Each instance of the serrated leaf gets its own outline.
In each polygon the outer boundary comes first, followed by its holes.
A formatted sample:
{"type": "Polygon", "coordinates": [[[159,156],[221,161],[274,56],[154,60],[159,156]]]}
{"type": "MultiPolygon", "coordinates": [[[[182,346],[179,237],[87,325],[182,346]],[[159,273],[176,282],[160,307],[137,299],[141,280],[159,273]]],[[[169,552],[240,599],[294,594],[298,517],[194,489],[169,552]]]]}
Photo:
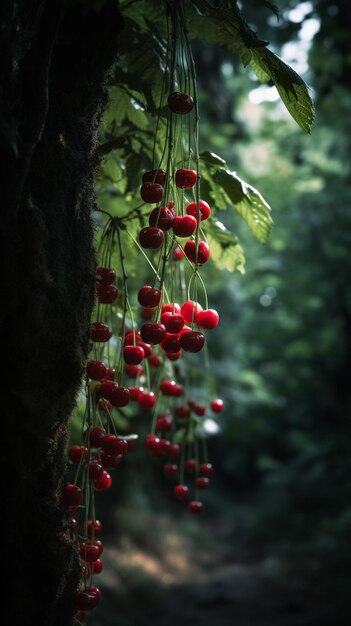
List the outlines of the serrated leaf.
{"type": "Polygon", "coordinates": [[[212,165],[225,166],[226,164],[225,160],[223,159],[219,156],[214,153],[208,151],[204,151],[200,153],[200,156],[201,160],[208,164],[212,165]]]}
{"type": "Polygon", "coordinates": [[[206,230],[206,234],[211,250],[211,258],[214,264],[220,269],[226,269],[231,272],[236,270],[242,273],[244,273],[245,256],[242,248],[238,241],[237,237],[232,233],[219,221],[211,219],[212,220],[207,221],[206,230]]]}
{"type": "Polygon", "coordinates": [[[273,221],[270,213],[271,209],[258,190],[248,184],[237,176],[236,173],[221,168],[214,174],[214,179],[217,184],[223,187],[226,193],[233,203],[236,210],[243,218],[258,241],[265,243],[268,239],[273,221]]]}
{"type": "Polygon", "coordinates": [[[255,57],[253,57],[250,53],[251,60],[249,61],[250,65],[257,77],[259,81],[263,83],[268,82],[271,80],[270,74],[265,71],[262,67],[257,61],[255,57]]]}

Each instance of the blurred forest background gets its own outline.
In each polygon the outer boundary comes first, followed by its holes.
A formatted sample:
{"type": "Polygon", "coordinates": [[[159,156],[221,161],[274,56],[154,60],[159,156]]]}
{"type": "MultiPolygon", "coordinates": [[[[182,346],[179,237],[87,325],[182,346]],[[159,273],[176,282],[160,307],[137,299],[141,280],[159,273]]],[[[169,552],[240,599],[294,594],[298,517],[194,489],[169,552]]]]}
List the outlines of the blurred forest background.
{"type": "MultiPolygon", "coordinates": [[[[262,85],[223,49],[196,44],[194,50],[201,90],[201,149],[218,153],[242,178],[259,189],[273,208],[274,229],[266,247],[255,242],[235,213],[227,211],[217,217],[237,232],[246,252],[246,274],[221,272],[210,266],[205,271],[211,305],[221,312],[221,325],[209,339],[218,393],[227,406],[220,417],[220,431],[208,444],[216,472],[212,487],[205,496],[206,514],[194,520],[173,497],[158,460],[148,459],[140,444],[119,469],[111,491],[99,497],[98,516],[104,521],[105,569],[100,580],[105,600],[88,621],[91,626],[163,626],[208,624],[246,626],[348,626],[351,618],[351,400],[351,192],[350,177],[351,133],[350,48],[351,16],[347,0],[279,1],[280,20],[253,2],[244,2],[245,17],[278,54],[303,76],[311,87],[318,115],[311,136],[306,136],[287,114],[273,86],[262,85]]],[[[133,429],[142,434],[148,431],[144,417],[134,417],[133,429]]]]}

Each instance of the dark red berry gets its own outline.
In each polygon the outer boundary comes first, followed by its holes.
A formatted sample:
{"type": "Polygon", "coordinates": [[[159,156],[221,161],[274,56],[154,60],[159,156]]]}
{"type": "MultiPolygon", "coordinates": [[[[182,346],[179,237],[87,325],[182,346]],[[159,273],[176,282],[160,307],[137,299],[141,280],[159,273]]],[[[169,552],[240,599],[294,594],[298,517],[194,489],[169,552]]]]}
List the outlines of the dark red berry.
{"type": "Polygon", "coordinates": [[[87,362],[87,364],[86,369],[88,377],[93,380],[100,380],[106,377],[107,367],[101,361],[97,360],[91,360],[87,362]]]}
{"type": "Polygon", "coordinates": [[[97,284],[97,290],[96,290],[98,302],[102,304],[110,304],[114,303],[118,296],[118,292],[117,288],[113,285],[101,285],[97,284]]]}
{"type": "Polygon", "coordinates": [[[136,346],[132,345],[126,345],[123,350],[123,356],[125,363],[133,365],[139,365],[143,359],[145,355],[143,348],[137,345],[136,346]]]}
{"type": "Polygon", "coordinates": [[[204,464],[200,464],[199,471],[199,475],[207,477],[212,475],[213,471],[213,467],[211,463],[202,463],[204,464]]]}
{"type": "Polygon", "coordinates": [[[172,302],[174,303],[171,303],[163,304],[161,308],[161,315],[162,315],[167,312],[169,312],[173,314],[180,314],[180,307],[178,303],[172,302]]]}
{"type": "Polygon", "coordinates": [[[143,387],[139,387],[141,386],[137,387],[131,387],[129,388],[130,394],[130,400],[133,401],[137,401],[140,394],[144,391],[143,387]]]}
{"type": "Polygon", "coordinates": [[[203,510],[203,503],[199,501],[190,501],[188,504],[188,510],[193,514],[200,514],[203,510]]]}
{"type": "Polygon", "coordinates": [[[128,451],[128,443],[125,439],[118,437],[113,434],[110,434],[105,436],[102,443],[102,447],[103,451],[109,455],[115,456],[118,455],[125,455],[128,451]]]}
{"type": "Polygon", "coordinates": [[[100,560],[102,559],[97,559],[93,564],[93,573],[96,574],[100,574],[103,570],[103,562],[100,560]]]}
{"type": "Polygon", "coordinates": [[[155,404],[157,399],[154,393],[152,392],[141,392],[138,397],[137,401],[139,405],[142,410],[147,411],[151,410],[155,404]]]}
{"type": "Polygon", "coordinates": [[[101,463],[103,467],[103,469],[107,470],[111,470],[114,469],[119,466],[123,457],[120,455],[115,456],[107,454],[106,452],[102,451],[101,454],[101,463]]]}
{"type": "Polygon", "coordinates": [[[91,447],[96,448],[97,448],[101,447],[102,443],[103,440],[106,434],[106,432],[102,427],[98,426],[92,426],[89,431],[89,439],[91,447]]]}
{"type": "Polygon", "coordinates": [[[106,470],[103,470],[101,477],[93,481],[93,484],[96,491],[103,491],[109,489],[112,483],[112,479],[111,477],[106,470]]]}
{"type": "Polygon", "coordinates": [[[140,193],[142,200],[146,203],[158,203],[162,200],[163,196],[164,189],[162,185],[157,183],[147,182],[143,183],[140,189],[140,193]]]}
{"type": "Polygon", "coordinates": [[[195,331],[188,331],[181,336],[180,340],[181,346],[185,351],[195,353],[199,351],[203,348],[205,341],[205,337],[201,332],[195,331]]]}
{"type": "Polygon", "coordinates": [[[185,244],[184,251],[187,257],[190,261],[199,265],[203,265],[207,262],[210,256],[210,250],[208,244],[203,241],[198,242],[197,255],[196,252],[196,245],[195,241],[190,240],[185,244]]]}
{"type": "Polygon", "coordinates": [[[150,320],[152,319],[155,312],[155,308],[143,307],[140,312],[141,316],[142,319],[146,321],[150,320]]]}
{"type": "Polygon", "coordinates": [[[171,111],[175,113],[180,115],[187,114],[193,109],[194,103],[193,99],[190,95],[179,92],[174,92],[169,95],[168,100],[168,104],[171,111]]]}
{"type": "Polygon", "coordinates": [[[146,285],[141,288],[138,293],[138,300],[140,304],[144,307],[157,307],[160,301],[161,297],[161,292],[159,289],[146,285]]]}
{"type": "Polygon", "coordinates": [[[174,493],[175,497],[179,500],[186,500],[188,496],[189,490],[187,486],[182,484],[178,484],[180,485],[176,485],[174,489],[174,493]]]}
{"type": "Polygon", "coordinates": [[[98,402],[98,407],[101,412],[103,412],[111,410],[113,408],[111,403],[107,400],[103,398],[100,398],[98,402]]]}
{"type": "Polygon", "coordinates": [[[187,459],[185,462],[185,470],[189,473],[195,473],[197,464],[195,459],[187,459]]]}
{"type": "Polygon", "coordinates": [[[183,317],[179,314],[175,314],[171,312],[167,311],[161,315],[161,323],[165,326],[167,333],[174,334],[178,334],[184,325],[184,321],[183,317]]]}
{"type": "Polygon", "coordinates": [[[126,406],[129,402],[130,398],[130,394],[128,388],[121,386],[117,386],[112,389],[109,393],[109,397],[108,398],[114,407],[122,407],[126,406]]]}
{"type": "Polygon", "coordinates": [[[94,607],[96,607],[99,603],[101,599],[101,593],[100,589],[95,586],[89,586],[91,587],[87,587],[86,591],[94,597],[94,607]]]}
{"type": "Polygon", "coordinates": [[[143,341],[150,344],[159,344],[164,338],[166,334],[166,329],[163,324],[158,323],[154,322],[148,322],[143,324],[140,331],[143,341]]]}
{"type": "Polygon", "coordinates": [[[96,540],[94,540],[93,545],[95,545],[99,550],[99,557],[100,557],[104,550],[104,546],[100,539],[96,540]]]}
{"type": "Polygon", "coordinates": [[[180,351],[174,353],[170,353],[166,352],[165,355],[167,358],[168,359],[173,362],[178,360],[181,356],[181,350],[178,350],[180,351]]]}
{"type": "Polygon", "coordinates": [[[63,500],[66,505],[75,507],[81,504],[83,498],[83,494],[81,488],[74,484],[69,484],[64,487],[63,494],[63,500]]]}
{"type": "Polygon", "coordinates": [[[199,404],[195,403],[192,407],[193,411],[199,416],[204,416],[206,412],[206,406],[202,404],[199,404]]]}
{"type": "MultiPolygon", "coordinates": [[[[199,209],[200,217],[201,221],[207,220],[211,213],[211,211],[210,207],[207,202],[200,200],[199,203],[199,209]]],[[[186,214],[194,216],[197,220],[198,218],[198,206],[196,202],[190,202],[186,208],[186,214]]]]}
{"type": "Polygon", "coordinates": [[[174,334],[166,333],[166,334],[163,340],[160,345],[161,345],[162,349],[168,354],[176,354],[180,351],[181,347],[179,336],[174,334]]]}
{"type": "Polygon", "coordinates": [[[127,377],[132,378],[136,378],[144,373],[144,367],[140,365],[126,365],[125,369],[125,373],[127,377]]]}
{"type": "Polygon", "coordinates": [[[87,457],[88,451],[88,449],[84,446],[77,445],[70,447],[68,451],[68,456],[70,461],[75,464],[79,464],[83,459],[87,457]]]}
{"type": "Polygon", "coordinates": [[[199,311],[195,316],[195,322],[200,328],[210,330],[216,328],[219,322],[219,316],[216,310],[212,309],[205,309],[207,310],[199,311]]]}
{"type": "Polygon", "coordinates": [[[172,256],[173,260],[178,261],[184,258],[185,255],[184,254],[183,250],[181,249],[179,245],[175,245],[173,249],[172,256]]]}
{"type": "Polygon", "coordinates": [[[163,472],[164,476],[168,478],[176,476],[178,472],[178,465],[170,463],[168,463],[163,466],[163,472]]]}
{"type": "Polygon", "coordinates": [[[197,174],[195,170],[187,169],[182,168],[176,171],[175,178],[176,187],[184,189],[187,188],[192,188],[196,184],[197,178],[197,174]]]}
{"type": "Polygon", "coordinates": [[[105,378],[109,380],[114,381],[115,377],[115,369],[110,367],[107,367],[106,372],[105,378]]]}
{"type": "Polygon", "coordinates": [[[161,363],[161,359],[156,355],[150,355],[152,356],[148,357],[148,362],[151,367],[155,367],[156,368],[160,367],[161,363]]]}
{"type": "Polygon", "coordinates": [[[148,171],[143,174],[142,178],[142,182],[145,183],[149,182],[154,183],[156,183],[163,186],[166,180],[166,170],[162,169],[153,169],[155,170],[148,171]]]}
{"type": "Polygon", "coordinates": [[[172,224],[175,214],[173,210],[165,206],[157,207],[150,213],[149,218],[149,226],[157,227],[165,231],[169,230],[171,228],[172,224]]]}
{"type": "Polygon", "coordinates": [[[184,390],[183,386],[171,380],[164,380],[160,385],[160,390],[164,395],[169,396],[179,397],[183,394],[184,390]]]}
{"type": "Polygon", "coordinates": [[[79,618],[82,622],[82,616],[85,621],[86,615],[87,617],[89,611],[95,608],[97,604],[95,594],[90,593],[86,590],[87,591],[77,591],[74,597],[74,601],[75,605],[81,614],[83,611],[83,615],[80,615],[79,618]]]}
{"type": "Polygon", "coordinates": [[[94,480],[99,479],[101,476],[103,472],[103,468],[98,459],[94,459],[89,463],[88,468],[88,473],[89,479],[94,480]]]}
{"type": "Polygon", "coordinates": [[[99,558],[100,554],[99,547],[91,543],[83,543],[80,545],[79,552],[80,556],[84,561],[88,562],[92,562],[99,558]]]}
{"type": "Polygon", "coordinates": [[[168,452],[169,456],[172,458],[176,458],[180,455],[181,451],[179,444],[174,443],[169,447],[168,452]]]}
{"type": "Polygon", "coordinates": [[[200,476],[195,479],[195,485],[197,489],[201,490],[205,490],[208,488],[209,484],[209,478],[207,477],[200,476]]]}
{"type": "Polygon", "coordinates": [[[165,413],[158,417],[156,423],[156,430],[157,430],[163,433],[167,433],[172,429],[173,425],[173,418],[171,414],[165,413]]]}
{"type": "Polygon", "coordinates": [[[222,399],[214,399],[211,404],[211,408],[214,413],[220,413],[224,408],[224,403],[222,399]]]}
{"type": "Polygon", "coordinates": [[[175,216],[172,222],[172,227],[174,234],[180,237],[189,237],[195,232],[197,224],[197,220],[192,216],[186,215],[184,216],[175,216]]]}
{"type": "Polygon", "coordinates": [[[181,314],[185,322],[191,323],[194,321],[195,317],[198,312],[203,310],[201,305],[198,303],[194,301],[187,301],[182,305],[181,310],[181,314]]]}
{"type": "Polygon", "coordinates": [[[180,406],[175,408],[175,414],[178,418],[183,419],[188,419],[190,416],[190,410],[188,407],[180,406]]]}
{"type": "Polygon", "coordinates": [[[116,277],[116,273],[114,269],[113,268],[103,267],[97,267],[96,270],[96,278],[97,282],[101,285],[109,285],[114,282],[114,281],[116,277]]]}
{"type": "Polygon", "coordinates": [[[106,323],[100,322],[95,322],[91,324],[90,331],[90,337],[92,341],[97,342],[104,342],[108,341],[111,337],[112,333],[106,323]]]}
{"type": "Polygon", "coordinates": [[[160,228],[148,226],[142,229],[139,233],[139,242],[142,247],[146,249],[158,249],[162,244],[164,240],[164,231],[160,228]]]}

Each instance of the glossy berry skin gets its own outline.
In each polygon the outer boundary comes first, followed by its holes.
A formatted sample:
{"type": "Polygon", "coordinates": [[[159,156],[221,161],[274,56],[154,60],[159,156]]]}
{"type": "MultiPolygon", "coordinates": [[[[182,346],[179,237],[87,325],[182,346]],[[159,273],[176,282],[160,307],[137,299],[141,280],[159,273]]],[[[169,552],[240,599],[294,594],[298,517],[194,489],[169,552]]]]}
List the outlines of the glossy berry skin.
{"type": "Polygon", "coordinates": [[[203,510],[203,503],[199,501],[190,501],[188,504],[188,510],[193,514],[200,514],[203,510]]]}
{"type": "Polygon", "coordinates": [[[136,379],[139,376],[143,375],[144,371],[144,367],[140,365],[126,365],[125,369],[125,373],[127,377],[136,379]]]}
{"type": "Polygon", "coordinates": [[[180,237],[189,237],[195,232],[197,224],[197,220],[192,216],[186,215],[184,216],[175,216],[172,222],[172,229],[174,234],[180,237]]]}
{"type": "Polygon", "coordinates": [[[184,390],[183,386],[179,384],[172,380],[166,380],[161,383],[159,388],[162,393],[167,396],[179,397],[183,394],[184,390]]]}
{"type": "Polygon", "coordinates": [[[103,470],[103,472],[100,478],[93,481],[93,485],[96,491],[104,491],[110,488],[112,483],[112,479],[111,477],[106,470],[103,470]]]}
{"type": "Polygon", "coordinates": [[[90,331],[90,337],[92,341],[97,342],[104,342],[108,341],[111,337],[112,333],[106,323],[100,322],[95,322],[91,324],[90,331]]]}
{"type": "Polygon", "coordinates": [[[157,418],[156,425],[156,430],[157,430],[163,433],[167,433],[172,429],[173,425],[173,419],[172,415],[165,413],[157,418]]]}
{"type": "Polygon", "coordinates": [[[143,228],[139,233],[139,242],[142,247],[146,249],[157,249],[161,247],[163,243],[164,239],[164,232],[161,228],[148,226],[143,228]]]}
{"type": "MultiPolygon", "coordinates": [[[[209,206],[207,202],[200,200],[199,203],[200,220],[205,221],[210,216],[211,212],[210,206],[209,206]]],[[[186,210],[186,214],[194,216],[197,220],[198,218],[198,213],[197,204],[196,202],[192,202],[187,205],[186,210]]]]}
{"type": "Polygon", "coordinates": [[[105,378],[109,380],[114,381],[115,377],[115,369],[110,367],[107,367],[106,369],[106,373],[105,378]]]}
{"type": "Polygon", "coordinates": [[[144,358],[145,354],[143,348],[137,345],[136,346],[132,345],[126,345],[123,350],[123,356],[125,363],[132,365],[139,365],[144,358]]]}
{"type": "Polygon", "coordinates": [[[199,465],[199,475],[202,476],[208,477],[212,475],[213,471],[213,467],[211,463],[204,463],[199,465]]]}
{"type": "Polygon", "coordinates": [[[139,387],[141,386],[137,387],[131,387],[129,388],[130,394],[130,400],[136,402],[137,402],[140,394],[144,391],[143,387],[139,387]]]}
{"type": "Polygon", "coordinates": [[[177,114],[182,115],[190,113],[193,108],[194,104],[193,98],[189,95],[179,92],[174,92],[169,95],[168,100],[168,105],[171,111],[177,114]]]}
{"type": "Polygon", "coordinates": [[[101,556],[104,550],[104,546],[100,539],[96,540],[94,540],[93,545],[95,545],[99,550],[99,556],[101,556]]]}
{"type": "Polygon", "coordinates": [[[83,459],[87,457],[88,451],[88,449],[84,446],[77,445],[70,447],[68,451],[68,457],[70,461],[74,464],[79,464],[83,459]]]}
{"type": "Polygon", "coordinates": [[[130,394],[128,388],[121,386],[116,385],[110,392],[108,398],[114,407],[122,407],[126,406],[129,402],[130,398],[130,394]]]}
{"type": "Polygon", "coordinates": [[[95,459],[90,462],[87,468],[88,470],[88,475],[90,480],[95,480],[99,479],[102,475],[103,473],[103,469],[104,469],[97,459],[95,459]]]}
{"type": "Polygon", "coordinates": [[[143,183],[140,189],[140,193],[142,200],[146,203],[158,203],[162,200],[163,196],[164,189],[162,185],[157,183],[147,182],[143,183]]]}
{"type": "Polygon", "coordinates": [[[96,278],[97,282],[101,285],[109,285],[113,283],[116,277],[116,273],[114,269],[113,268],[105,267],[97,267],[96,270],[96,278]]]}
{"type": "Polygon", "coordinates": [[[143,392],[141,393],[140,393],[137,400],[138,404],[143,411],[148,411],[152,409],[155,404],[157,399],[155,394],[152,392],[143,392]]]}
{"type": "Polygon", "coordinates": [[[118,386],[116,382],[113,380],[108,379],[104,378],[103,380],[102,378],[98,391],[99,395],[108,400],[110,399],[110,394],[113,389],[117,386],[118,386]]]}
{"type": "Polygon", "coordinates": [[[185,468],[186,472],[191,473],[195,473],[197,464],[195,459],[187,459],[185,462],[185,468]]]}
{"type": "Polygon", "coordinates": [[[177,187],[182,189],[191,188],[196,184],[197,178],[197,174],[195,170],[187,169],[182,168],[176,171],[175,178],[175,182],[177,187]]]}
{"type": "Polygon", "coordinates": [[[114,303],[117,298],[118,294],[118,289],[113,285],[99,285],[98,283],[96,291],[98,302],[102,304],[110,304],[114,303]]]}
{"type": "Polygon", "coordinates": [[[181,450],[179,444],[174,443],[169,447],[168,452],[169,456],[172,458],[176,458],[180,456],[181,450]]]}
{"type": "Polygon", "coordinates": [[[142,307],[140,313],[141,317],[144,321],[148,321],[152,319],[155,312],[155,310],[154,308],[146,307],[142,307]]]}
{"type": "Polygon", "coordinates": [[[165,477],[170,478],[174,477],[177,475],[178,471],[178,465],[170,463],[168,463],[163,466],[163,473],[165,477]]]}
{"type": "Polygon", "coordinates": [[[142,178],[142,182],[145,183],[149,182],[154,183],[161,185],[165,185],[164,184],[166,180],[166,170],[162,169],[153,169],[155,170],[148,171],[143,174],[142,178]]]}
{"type": "Polygon", "coordinates": [[[161,311],[161,317],[164,313],[169,312],[173,314],[180,314],[180,307],[178,303],[172,302],[174,303],[170,303],[162,304],[161,311]]]}
{"type": "Polygon", "coordinates": [[[120,455],[115,456],[107,454],[106,452],[102,451],[101,456],[101,463],[103,467],[104,470],[111,470],[117,468],[120,464],[123,457],[120,455]]]}
{"type": "Polygon", "coordinates": [[[208,244],[203,241],[198,242],[197,255],[196,254],[196,245],[195,241],[188,241],[184,247],[184,251],[188,259],[195,264],[202,265],[206,263],[210,257],[210,250],[208,244]]]}
{"type": "Polygon", "coordinates": [[[152,452],[153,446],[154,446],[154,442],[160,439],[154,434],[150,433],[146,436],[145,441],[145,449],[151,452],[152,452]]]}
{"type": "Polygon", "coordinates": [[[158,323],[154,322],[150,322],[142,325],[140,332],[142,340],[147,343],[152,344],[159,344],[164,338],[166,334],[166,329],[163,324],[158,323]]]}
{"type": "Polygon", "coordinates": [[[204,416],[206,412],[206,406],[204,405],[195,403],[192,407],[192,408],[196,415],[200,416],[204,416]]]}
{"type": "Polygon", "coordinates": [[[101,447],[102,443],[103,440],[106,434],[106,432],[102,427],[98,426],[92,426],[89,431],[89,439],[91,447],[96,448],[97,448],[101,447]]]}
{"type": "Polygon", "coordinates": [[[85,561],[88,562],[92,562],[98,559],[100,555],[100,552],[99,547],[91,543],[82,543],[79,549],[79,553],[81,558],[85,561]]]}
{"type": "Polygon", "coordinates": [[[188,352],[196,353],[202,349],[204,345],[205,341],[205,337],[201,332],[195,331],[188,331],[181,336],[180,341],[182,349],[188,352]]]}
{"type": "Polygon", "coordinates": [[[175,416],[181,419],[188,419],[190,416],[190,410],[188,407],[180,406],[175,408],[175,416]]]}
{"type": "Polygon", "coordinates": [[[175,214],[173,210],[165,206],[157,207],[150,213],[149,218],[149,226],[157,227],[165,231],[169,230],[171,228],[172,224],[175,214]]]}
{"type": "Polygon", "coordinates": [[[198,303],[194,301],[187,301],[182,305],[181,310],[181,314],[185,322],[191,323],[194,321],[195,317],[198,312],[203,310],[201,305],[198,303]]]}
{"type": "Polygon", "coordinates": [[[118,437],[113,434],[109,434],[104,437],[102,444],[102,449],[106,454],[114,456],[127,454],[128,450],[128,443],[125,439],[118,437]]]}
{"type": "Polygon", "coordinates": [[[91,587],[87,587],[86,591],[90,594],[93,595],[94,599],[95,599],[94,608],[98,605],[101,599],[101,593],[100,589],[95,586],[89,586],[91,587]]]}
{"type": "Polygon", "coordinates": [[[195,484],[196,488],[200,490],[204,490],[208,489],[209,483],[209,479],[208,477],[204,477],[200,476],[195,479],[195,484]]]}
{"type": "Polygon", "coordinates": [[[86,369],[88,377],[93,380],[100,380],[104,378],[106,376],[107,368],[101,361],[97,360],[91,360],[87,362],[87,364],[86,369]]]}
{"type": "Polygon", "coordinates": [[[224,408],[224,404],[223,400],[218,398],[219,399],[214,399],[211,404],[211,408],[214,413],[218,413],[222,412],[224,408]]]}
{"type": "Polygon", "coordinates": [[[160,367],[161,363],[161,359],[156,355],[150,355],[152,356],[148,357],[148,362],[151,367],[155,367],[156,368],[160,367]]]}
{"type": "Polygon", "coordinates": [[[75,507],[81,504],[83,498],[83,494],[81,488],[74,484],[69,484],[64,487],[63,492],[63,500],[66,505],[75,507]]]}
{"type": "Polygon", "coordinates": [[[178,484],[180,485],[176,485],[174,489],[174,493],[175,497],[179,500],[186,500],[188,496],[189,492],[189,490],[187,486],[182,484],[178,484]]]}
{"type": "Polygon", "coordinates": [[[93,573],[96,574],[100,574],[103,570],[103,563],[100,558],[93,562],[93,573]]]}
{"type": "Polygon", "coordinates": [[[97,606],[95,594],[91,593],[81,590],[83,591],[77,591],[74,598],[74,602],[76,607],[80,612],[84,612],[83,615],[79,615],[79,618],[85,619],[89,611],[93,609],[97,606]]]}
{"type": "Polygon", "coordinates": [[[179,336],[177,335],[167,333],[161,344],[160,344],[163,350],[168,354],[174,354],[178,353],[181,349],[181,346],[179,336]]]}
{"type": "Polygon", "coordinates": [[[173,362],[177,361],[181,356],[182,354],[181,350],[178,351],[173,353],[166,352],[165,355],[167,358],[169,360],[173,362]]]}
{"type": "Polygon", "coordinates": [[[199,312],[195,316],[195,322],[199,327],[203,329],[210,330],[216,328],[219,322],[219,316],[216,310],[212,309],[207,309],[199,312]]]}
{"type": "Polygon", "coordinates": [[[157,307],[160,301],[161,297],[161,291],[148,285],[141,287],[138,293],[138,301],[142,307],[157,307]]]}
{"type": "Polygon", "coordinates": [[[165,326],[167,333],[174,334],[178,334],[184,326],[184,321],[183,317],[179,314],[174,314],[171,312],[167,311],[161,315],[161,323],[165,326]]]}

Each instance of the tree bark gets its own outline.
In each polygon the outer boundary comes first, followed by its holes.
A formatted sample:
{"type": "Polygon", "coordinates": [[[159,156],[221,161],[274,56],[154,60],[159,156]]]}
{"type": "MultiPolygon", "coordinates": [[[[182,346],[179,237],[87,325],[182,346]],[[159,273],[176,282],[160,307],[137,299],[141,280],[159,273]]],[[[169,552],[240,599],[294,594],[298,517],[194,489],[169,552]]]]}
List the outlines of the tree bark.
{"type": "Polygon", "coordinates": [[[0,139],[2,209],[0,240],[2,300],[0,315],[0,333],[4,370],[1,380],[2,417],[3,513],[5,533],[3,539],[3,561],[8,582],[6,589],[7,625],[67,626],[73,622],[73,597],[79,581],[78,556],[72,540],[69,520],[62,502],[65,469],[64,452],[67,441],[68,421],[82,377],[89,347],[89,327],[95,289],[95,263],[91,214],[94,203],[94,179],[98,163],[96,148],[98,127],[106,97],[108,74],[117,52],[118,34],[123,26],[116,1],[108,0],[98,10],[88,9],[86,1],[68,8],[59,0],[3,2],[0,11],[0,52],[4,69],[0,83],[1,110],[0,139]]]}

